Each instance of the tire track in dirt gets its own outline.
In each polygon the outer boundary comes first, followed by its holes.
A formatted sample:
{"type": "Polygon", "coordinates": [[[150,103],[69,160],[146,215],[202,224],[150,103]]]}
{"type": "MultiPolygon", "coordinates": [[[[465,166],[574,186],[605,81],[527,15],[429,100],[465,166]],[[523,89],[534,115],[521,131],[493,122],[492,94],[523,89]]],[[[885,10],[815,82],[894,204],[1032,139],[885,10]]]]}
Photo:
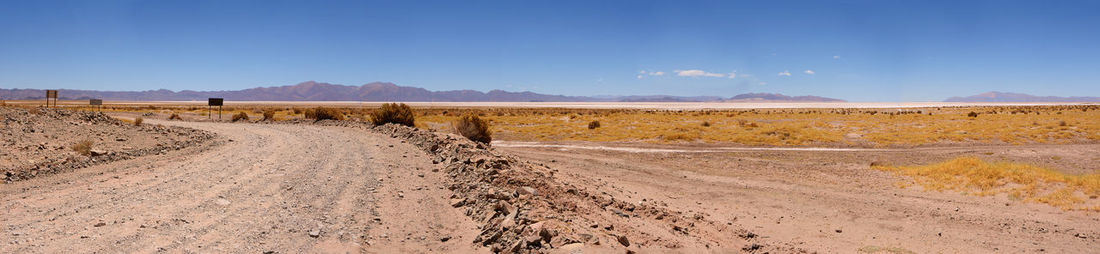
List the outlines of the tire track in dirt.
{"type": "MultiPolygon", "coordinates": [[[[392,199],[392,193],[376,193],[383,185],[377,180],[382,173],[407,173],[405,167],[388,167],[411,160],[406,156],[422,152],[395,139],[350,129],[301,125],[235,124],[187,122],[159,122],[165,124],[208,130],[222,135],[217,145],[189,148],[182,151],[122,161],[0,186],[0,207],[5,211],[0,223],[5,231],[0,242],[0,253],[108,252],[257,252],[274,251],[280,253],[323,252],[363,252],[368,235],[385,235],[391,231],[388,227],[377,228],[380,221],[404,225],[402,232],[414,232],[431,223],[456,225],[446,228],[433,228],[433,233],[458,238],[470,233],[473,223],[446,204],[446,196],[434,193],[417,200],[392,199]],[[392,207],[441,211],[419,218],[404,218],[392,213],[375,216],[377,210],[392,207]]],[[[406,245],[402,250],[419,251],[431,241],[436,249],[459,249],[469,241],[439,244],[439,236],[390,242],[380,241],[373,248],[387,249],[387,245],[406,245]]],[[[414,155],[419,164],[431,165],[424,155],[414,155]]],[[[390,181],[386,185],[405,186],[405,181],[390,181]]],[[[420,186],[437,185],[433,182],[419,182],[420,186]]]]}

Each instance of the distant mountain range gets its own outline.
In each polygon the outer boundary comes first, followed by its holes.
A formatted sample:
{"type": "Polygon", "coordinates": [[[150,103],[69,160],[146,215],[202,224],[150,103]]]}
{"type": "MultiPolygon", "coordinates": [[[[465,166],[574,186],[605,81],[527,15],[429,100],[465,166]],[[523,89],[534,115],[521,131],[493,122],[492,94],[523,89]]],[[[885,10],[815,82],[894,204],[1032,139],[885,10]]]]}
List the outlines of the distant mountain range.
{"type": "MultiPolygon", "coordinates": [[[[378,82],[369,83],[361,86],[350,86],[309,81],[294,85],[271,87],[261,87],[231,91],[196,91],[186,90],[177,92],[165,89],[144,91],[105,91],[60,89],[59,96],[64,100],[97,99],[135,101],[201,101],[211,97],[224,98],[229,101],[399,101],[440,102],[698,102],[721,101],[782,101],[805,102],[842,102],[843,100],[813,96],[797,96],[793,97],[780,94],[768,94],[764,93],[744,94],[728,98],[713,96],[695,96],[691,97],[662,95],[642,96],[606,96],[596,97],[551,95],[528,92],[511,92],[499,90],[484,92],[469,90],[431,91],[416,87],[399,86],[392,83],[378,82]]],[[[0,99],[44,99],[45,89],[0,89],[0,99]]]]}
{"type": "Polygon", "coordinates": [[[966,97],[953,97],[949,98],[944,102],[1100,102],[1100,97],[1069,97],[1047,96],[1037,96],[1018,93],[998,92],[994,91],[966,97]]]}

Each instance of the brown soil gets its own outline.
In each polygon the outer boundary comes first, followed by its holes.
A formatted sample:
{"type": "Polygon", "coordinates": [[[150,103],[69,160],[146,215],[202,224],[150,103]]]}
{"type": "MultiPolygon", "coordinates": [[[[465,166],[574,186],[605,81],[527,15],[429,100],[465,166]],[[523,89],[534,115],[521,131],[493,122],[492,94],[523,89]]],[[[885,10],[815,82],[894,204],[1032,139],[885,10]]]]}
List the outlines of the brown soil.
{"type": "MultiPolygon", "coordinates": [[[[901,179],[891,174],[870,169],[870,162],[889,162],[899,164],[925,164],[965,155],[989,159],[1032,163],[1060,169],[1072,173],[1100,173],[1100,145],[1047,145],[1031,146],[906,149],[883,151],[768,151],[706,152],[678,152],[610,151],[597,149],[527,148],[501,148],[522,158],[542,162],[560,171],[558,180],[580,186],[594,186],[594,191],[607,193],[617,199],[633,202],[645,200],[667,204],[680,210],[704,215],[704,219],[744,228],[774,244],[813,251],[836,253],[887,251],[926,253],[1048,252],[1055,253],[1090,253],[1100,242],[1100,215],[1094,212],[1064,211],[1044,204],[1028,203],[1012,200],[1005,196],[983,197],[895,188],[894,184],[901,179]]],[[[705,150],[714,148],[651,146],[630,148],[653,149],[705,150]]],[[[597,144],[588,143],[575,146],[591,146],[597,144]]]]}
{"type": "MultiPolygon", "coordinates": [[[[765,253],[817,252],[834,253],[871,252],[917,253],[1030,252],[1087,253],[1100,242],[1100,217],[1093,213],[1063,211],[1041,204],[1022,203],[1003,197],[978,197],[895,188],[896,176],[867,168],[870,162],[925,163],[964,155],[1032,162],[1059,168],[1076,168],[1078,173],[1098,172],[1100,145],[1064,145],[1013,147],[935,148],[882,151],[738,151],[716,152],[628,152],[593,149],[526,148],[490,148],[458,136],[391,125],[375,127],[365,123],[345,121],[296,121],[272,123],[226,123],[147,120],[147,125],[163,124],[217,134],[212,142],[1,185],[0,253],[115,252],[327,253],[336,252],[396,253],[453,252],[557,252],[622,253],[626,250],[645,253],[756,252],[765,253]]],[[[667,149],[663,146],[633,146],[640,149],[667,149]]]]}
{"type": "Polygon", "coordinates": [[[192,129],[160,126],[153,124],[137,126],[111,118],[102,113],[40,108],[26,108],[0,107],[0,118],[3,122],[0,131],[0,143],[5,148],[0,151],[0,168],[3,172],[5,182],[31,178],[39,175],[62,172],[117,160],[122,160],[149,154],[158,154],[202,143],[213,138],[212,134],[192,129]],[[83,155],[73,150],[71,146],[83,140],[92,140],[91,154],[83,155]]]}

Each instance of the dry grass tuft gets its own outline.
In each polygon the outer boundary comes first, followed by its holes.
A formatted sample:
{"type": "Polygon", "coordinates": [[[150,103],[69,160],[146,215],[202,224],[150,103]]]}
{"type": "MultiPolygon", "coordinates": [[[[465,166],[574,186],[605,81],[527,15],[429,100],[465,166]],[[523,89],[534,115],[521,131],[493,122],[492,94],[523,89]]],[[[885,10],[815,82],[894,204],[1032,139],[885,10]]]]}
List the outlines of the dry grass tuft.
{"type": "Polygon", "coordinates": [[[275,116],[276,111],[272,109],[266,109],[264,110],[263,111],[263,119],[262,117],[261,121],[276,121],[275,116]]]}
{"type": "Polygon", "coordinates": [[[313,119],[317,121],[324,120],[344,120],[345,118],[343,113],[341,110],[334,108],[318,107],[304,112],[306,118],[313,119]]]}
{"type": "Polygon", "coordinates": [[[232,122],[235,122],[243,120],[244,121],[248,121],[249,119],[249,117],[247,113],[243,112],[239,112],[239,113],[233,115],[231,119],[232,122]]]}
{"type": "Polygon", "coordinates": [[[135,126],[141,126],[143,122],[143,118],[139,117],[138,117],[134,119],[133,124],[135,126]]]}
{"type": "Polygon", "coordinates": [[[601,125],[599,121],[590,121],[588,125],[588,129],[595,129],[601,127],[601,125]]]}
{"type": "Polygon", "coordinates": [[[399,104],[395,103],[384,103],[380,109],[374,111],[370,114],[372,123],[376,125],[382,125],[388,123],[394,123],[409,126],[415,126],[415,115],[410,107],[403,103],[399,104]]]}
{"type": "Polygon", "coordinates": [[[172,113],[168,119],[169,120],[182,120],[178,113],[172,113]]]}
{"type": "Polygon", "coordinates": [[[874,169],[893,172],[902,175],[912,177],[912,181],[926,190],[943,191],[947,190],[963,192],[981,196],[994,195],[1003,193],[1012,198],[1030,202],[1044,203],[1067,210],[1089,210],[1100,211],[1100,205],[1089,207],[1085,201],[1100,194],[1100,174],[1072,175],[1041,167],[1026,164],[1003,162],[990,163],[974,157],[961,157],[944,162],[921,166],[888,166],[874,165],[874,169]]]}
{"type": "Polygon", "coordinates": [[[465,115],[454,121],[453,125],[457,133],[473,141],[485,143],[487,144],[491,142],[491,132],[489,129],[489,122],[475,115],[465,115]]]}
{"type": "Polygon", "coordinates": [[[77,152],[78,154],[86,156],[90,156],[91,155],[91,151],[94,144],[94,142],[93,141],[89,139],[85,139],[76,143],[71,146],[71,149],[77,152]]]}

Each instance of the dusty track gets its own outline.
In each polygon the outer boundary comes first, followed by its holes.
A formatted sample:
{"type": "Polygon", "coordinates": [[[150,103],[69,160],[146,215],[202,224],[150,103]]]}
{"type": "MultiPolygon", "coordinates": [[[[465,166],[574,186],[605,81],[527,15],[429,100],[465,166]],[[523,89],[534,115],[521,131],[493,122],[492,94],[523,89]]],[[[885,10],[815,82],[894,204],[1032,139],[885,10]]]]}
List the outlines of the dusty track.
{"type": "Polygon", "coordinates": [[[229,253],[376,252],[473,251],[469,238],[478,234],[474,223],[447,203],[449,192],[436,183],[444,176],[430,172],[431,162],[423,152],[398,140],[351,129],[298,125],[282,125],[158,122],[211,131],[223,135],[219,144],[92,167],[73,172],[8,184],[0,185],[0,225],[3,231],[0,253],[115,253],[168,251],[172,252],[229,253]]]}

